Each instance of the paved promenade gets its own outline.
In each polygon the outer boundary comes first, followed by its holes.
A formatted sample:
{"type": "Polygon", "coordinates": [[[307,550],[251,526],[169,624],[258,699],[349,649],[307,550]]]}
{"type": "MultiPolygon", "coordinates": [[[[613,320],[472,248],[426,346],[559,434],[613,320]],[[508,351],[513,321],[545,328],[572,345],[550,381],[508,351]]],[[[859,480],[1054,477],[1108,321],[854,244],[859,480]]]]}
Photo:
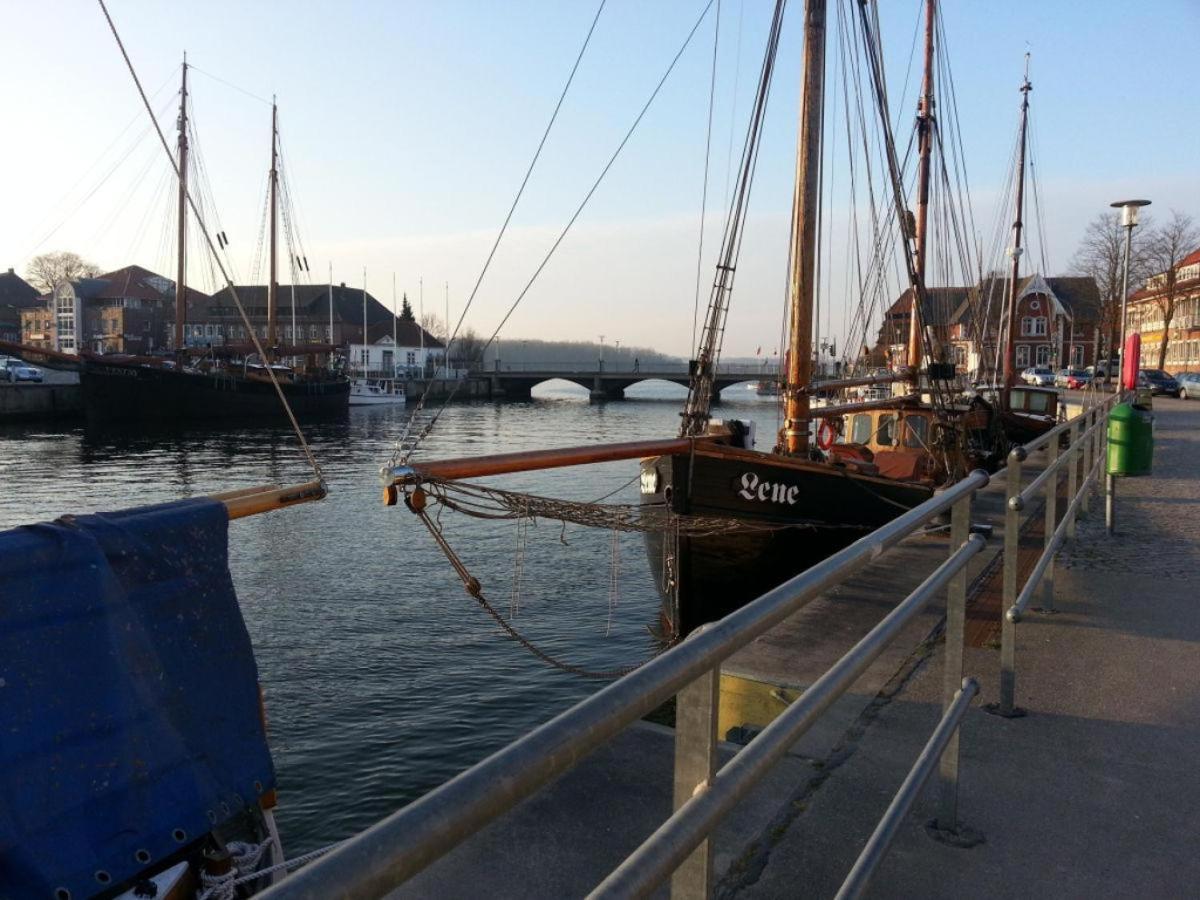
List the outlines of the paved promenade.
{"type": "MultiPolygon", "coordinates": [[[[997,698],[998,651],[968,648],[964,670],[981,678],[982,696],[963,722],[960,820],[985,836],[985,844],[964,851],[938,844],[923,829],[935,813],[936,789],[932,783],[902,830],[869,892],[875,897],[1182,897],[1200,894],[1200,842],[1195,825],[1200,812],[1200,482],[1200,403],[1158,399],[1154,477],[1119,482],[1117,537],[1106,536],[1101,502],[1080,525],[1077,539],[1060,558],[1056,587],[1057,615],[1031,615],[1018,628],[1017,702],[1029,715],[1018,719],[998,719],[979,707],[997,698]]],[[[832,769],[796,792],[794,818],[777,823],[723,879],[720,895],[743,897],[832,897],[940,715],[941,648],[862,718],[825,762],[832,769]]]]}

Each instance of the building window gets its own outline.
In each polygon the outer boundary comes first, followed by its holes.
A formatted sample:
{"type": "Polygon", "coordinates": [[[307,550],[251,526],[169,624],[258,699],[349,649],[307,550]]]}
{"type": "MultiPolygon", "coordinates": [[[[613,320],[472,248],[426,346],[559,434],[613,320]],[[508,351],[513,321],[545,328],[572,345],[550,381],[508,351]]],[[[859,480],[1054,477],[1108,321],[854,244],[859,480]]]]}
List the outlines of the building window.
{"type": "Polygon", "coordinates": [[[1052,346],[1043,344],[1036,347],[1036,365],[1043,366],[1050,364],[1052,346]]]}
{"type": "Polygon", "coordinates": [[[1035,336],[1043,336],[1047,334],[1047,319],[1044,317],[1037,317],[1032,320],[1032,327],[1033,329],[1031,333],[1035,336]]]}
{"type": "Polygon", "coordinates": [[[1021,321],[1021,336],[1028,336],[1033,334],[1032,325],[1033,319],[1030,317],[1023,317],[1021,321]]]}
{"type": "Polygon", "coordinates": [[[406,364],[411,367],[417,365],[416,358],[416,351],[407,351],[406,356],[406,364]]]}
{"type": "Polygon", "coordinates": [[[310,325],[309,332],[309,339],[315,341],[318,337],[318,327],[315,325],[310,325]]]}
{"type": "Polygon", "coordinates": [[[1029,367],[1029,345],[1017,345],[1015,353],[1016,366],[1021,367],[1029,367]]]}
{"type": "Polygon", "coordinates": [[[1071,355],[1070,365],[1082,368],[1084,359],[1084,347],[1081,345],[1074,345],[1071,349],[1071,355]]]}

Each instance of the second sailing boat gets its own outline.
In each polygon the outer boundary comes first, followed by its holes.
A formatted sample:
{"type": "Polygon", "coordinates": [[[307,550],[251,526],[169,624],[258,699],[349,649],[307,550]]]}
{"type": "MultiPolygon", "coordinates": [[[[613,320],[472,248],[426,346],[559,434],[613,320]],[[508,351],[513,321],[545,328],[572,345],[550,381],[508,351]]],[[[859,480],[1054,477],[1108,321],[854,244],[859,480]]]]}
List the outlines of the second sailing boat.
{"type": "Polygon", "coordinates": [[[278,210],[278,135],[276,106],[272,103],[272,139],[270,177],[270,233],[268,298],[265,348],[270,359],[239,364],[229,361],[216,363],[205,370],[191,365],[184,341],[186,313],[186,228],[188,154],[187,60],[183,64],[178,140],[178,244],[174,335],[175,359],[172,363],[159,359],[126,359],[86,356],[80,376],[87,415],[101,421],[137,419],[179,421],[234,418],[278,420],[282,409],[275,387],[264,368],[271,365],[280,389],[296,414],[310,416],[344,412],[347,407],[350,385],[348,379],[321,369],[301,374],[275,362],[281,357],[312,352],[310,348],[288,348],[278,346],[278,290],[276,249],[278,210]]]}

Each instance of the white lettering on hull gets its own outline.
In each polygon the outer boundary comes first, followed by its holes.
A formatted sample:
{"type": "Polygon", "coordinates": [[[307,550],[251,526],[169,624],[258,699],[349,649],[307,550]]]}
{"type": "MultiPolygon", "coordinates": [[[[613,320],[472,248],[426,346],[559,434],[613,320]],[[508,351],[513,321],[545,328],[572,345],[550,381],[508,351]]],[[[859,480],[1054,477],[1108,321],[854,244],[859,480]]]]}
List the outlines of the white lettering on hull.
{"type": "Polygon", "coordinates": [[[755,473],[747,472],[741,476],[741,488],[738,492],[739,496],[749,501],[767,502],[790,505],[794,505],[798,502],[799,488],[794,485],[790,486],[780,482],[770,482],[759,478],[755,473]]]}

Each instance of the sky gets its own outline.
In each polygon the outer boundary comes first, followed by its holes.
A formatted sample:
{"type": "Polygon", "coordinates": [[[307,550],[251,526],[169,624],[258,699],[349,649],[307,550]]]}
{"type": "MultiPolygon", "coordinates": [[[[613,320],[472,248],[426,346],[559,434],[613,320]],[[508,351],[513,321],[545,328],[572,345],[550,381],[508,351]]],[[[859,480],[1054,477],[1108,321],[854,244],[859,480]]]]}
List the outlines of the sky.
{"type": "MultiPolygon", "coordinates": [[[[598,6],[593,0],[317,3],[217,0],[193,3],[110,0],[109,9],[172,143],[180,61],[188,52],[193,118],[220,228],[228,237],[236,282],[256,274],[269,148],[270,96],[277,95],[285,166],[312,280],[362,284],[390,304],[393,281],[417,308],[458,317],[519,186],[598,6]]],[[[1116,198],[1147,197],[1153,214],[1178,209],[1200,219],[1200,121],[1189,89],[1200,81],[1200,0],[1069,2],[1065,0],[945,0],[942,12],[978,239],[985,242],[999,218],[1016,129],[1024,53],[1030,51],[1036,173],[1044,226],[1029,236],[1050,274],[1065,273],[1086,223],[1116,198]]],[[[719,21],[700,313],[711,281],[730,178],[742,140],[771,9],[764,0],[715,1],[629,142],[502,332],[502,338],[599,339],[686,355],[692,346],[714,27],[719,21]]],[[[23,269],[35,253],[72,249],[108,270],[135,262],[173,278],[170,171],[97,3],[84,0],[0,0],[5,26],[0,64],[5,133],[0,143],[0,268],[23,269]]],[[[565,103],[466,322],[485,336],[496,328],[609,159],[704,8],[708,0],[607,0],[565,103]]],[[[725,344],[727,357],[777,349],[784,294],[801,53],[801,3],[793,0],[786,18],[725,344]]],[[[880,9],[893,117],[907,130],[915,107],[910,64],[920,0],[885,0],[880,9]]],[[[846,278],[846,239],[828,238],[821,330],[840,338],[856,291],[846,278]]],[[[213,271],[195,245],[188,280],[211,291],[213,271]]],[[[849,215],[831,178],[829,233],[840,233],[849,215]]]]}

